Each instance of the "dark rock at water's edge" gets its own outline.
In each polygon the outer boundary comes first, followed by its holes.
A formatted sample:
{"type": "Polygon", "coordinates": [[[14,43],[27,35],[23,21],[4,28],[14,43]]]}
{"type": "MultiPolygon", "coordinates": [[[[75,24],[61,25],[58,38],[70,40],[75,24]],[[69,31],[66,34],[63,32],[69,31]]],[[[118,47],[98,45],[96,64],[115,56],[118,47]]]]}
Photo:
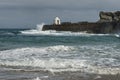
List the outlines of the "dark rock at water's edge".
{"type": "Polygon", "coordinates": [[[54,24],[50,25],[44,25],[42,29],[43,31],[48,30],[64,31],[81,32],[94,33],[100,34],[99,33],[105,34],[112,33],[116,33],[120,31],[120,11],[116,11],[118,12],[100,12],[100,20],[96,22],[81,22],[77,23],[65,22],[58,25],[54,24]]]}

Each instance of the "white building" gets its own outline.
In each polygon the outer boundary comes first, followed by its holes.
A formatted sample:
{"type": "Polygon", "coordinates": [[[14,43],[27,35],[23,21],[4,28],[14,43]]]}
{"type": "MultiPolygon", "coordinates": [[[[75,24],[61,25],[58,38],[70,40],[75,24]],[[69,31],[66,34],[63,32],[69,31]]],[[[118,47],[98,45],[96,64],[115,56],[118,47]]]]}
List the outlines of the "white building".
{"type": "Polygon", "coordinates": [[[60,25],[61,23],[61,21],[59,17],[56,17],[54,21],[55,26],[56,25],[60,25]]]}

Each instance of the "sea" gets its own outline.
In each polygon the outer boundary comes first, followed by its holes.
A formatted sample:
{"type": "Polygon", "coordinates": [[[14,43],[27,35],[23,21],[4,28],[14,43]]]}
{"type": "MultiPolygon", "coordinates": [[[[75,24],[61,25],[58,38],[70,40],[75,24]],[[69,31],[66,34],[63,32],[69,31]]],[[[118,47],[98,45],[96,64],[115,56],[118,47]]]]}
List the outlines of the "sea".
{"type": "Polygon", "coordinates": [[[88,75],[94,74],[98,76],[99,75],[112,75],[119,74],[120,72],[120,38],[118,35],[114,34],[89,34],[84,32],[80,32],[60,31],[50,30],[46,31],[42,31],[42,28],[44,24],[42,23],[43,24],[38,24],[36,28],[32,29],[0,29],[0,80],[80,80],[81,77],[85,78],[89,77],[88,75]]]}

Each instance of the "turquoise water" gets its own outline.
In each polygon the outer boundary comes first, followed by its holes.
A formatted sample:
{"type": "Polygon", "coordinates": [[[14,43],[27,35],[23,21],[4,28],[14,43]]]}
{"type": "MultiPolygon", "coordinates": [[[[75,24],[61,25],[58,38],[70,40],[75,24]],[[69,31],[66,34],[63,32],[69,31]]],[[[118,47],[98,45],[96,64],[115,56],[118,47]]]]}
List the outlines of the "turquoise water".
{"type": "MultiPolygon", "coordinates": [[[[42,31],[35,29],[31,30],[15,29],[1,29],[0,32],[0,70],[4,72],[8,71],[12,72],[13,71],[22,71],[27,72],[32,71],[35,75],[35,71],[42,72],[46,71],[51,72],[80,72],[100,74],[116,74],[120,72],[120,38],[115,36],[113,35],[115,34],[93,34],[79,33],[67,32],[47,31],[42,31]]],[[[3,78],[12,78],[7,75],[3,78]]],[[[3,79],[1,74],[0,73],[0,78],[3,79]]]]}

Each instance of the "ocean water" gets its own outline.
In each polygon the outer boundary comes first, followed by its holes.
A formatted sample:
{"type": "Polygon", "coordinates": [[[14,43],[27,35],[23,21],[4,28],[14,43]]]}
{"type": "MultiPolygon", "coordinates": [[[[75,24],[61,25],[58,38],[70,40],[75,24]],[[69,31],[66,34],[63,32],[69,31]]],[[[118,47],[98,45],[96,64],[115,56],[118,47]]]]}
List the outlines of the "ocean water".
{"type": "Polygon", "coordinates": [[[37,28],[28,30],[20,29],[1,29],[0,32],[0,80],[63,80],[63,77],[57,77],[63,73],[74,73],[81,74],[79,73],[92,74],[116,74],[120,73],[120,38],[114,34],[89,34],[82,32],[67,32],[59,31],[61,32],[55,31],[41,31],[42,27],[45,24],[41,24],[37,25],[37,28]]]}

